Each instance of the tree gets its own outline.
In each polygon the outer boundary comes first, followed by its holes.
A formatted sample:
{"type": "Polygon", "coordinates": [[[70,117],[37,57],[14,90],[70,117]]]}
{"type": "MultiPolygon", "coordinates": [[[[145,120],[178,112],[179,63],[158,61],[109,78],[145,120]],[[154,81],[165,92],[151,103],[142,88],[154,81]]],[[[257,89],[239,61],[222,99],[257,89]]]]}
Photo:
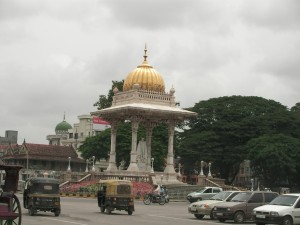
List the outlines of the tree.
{"type": "Polygon", "coordinates": [[[98,111],[99,110],[110,107],[112,104],[114,92],[113,94],[113,91],[116,86],[120,92],[121,90],[122,92],[123,88],[124,80],[120,81],[112,81],[112,86],[107,95],[108,96],[102,95],[100,95],[99,98],[98,102],[94,103],[93,107],[94,106],[97,107],[98,111]]]}
{"type": "Polygon", "coordinates": [[[291,111],[294,112],[298,112],[299,114],[300,110],[300,103],[296,103],[295,106],[291,107],[291,111]]]}
{"type": "Polygon", "coordinates": [[[198,113],[198,117],[190,119],[187,124],[189,128],[185,130],[180,136],[180,140],[179,153],[182,157],[185,165],[189,165],[189,171],[198,162],[202,160],[207,162],[212,161],[212,173],[217,174],[222,178],[231,183],[239,171],[240,164],[248,155],[248,149],[245,147],[247,142],[252,139],[268,133],[277,133],[283,129],[287,132],[292,133],[293,131],[287,129],[292,124],[285,124],[286,121],[280,117],[285,116],[288,111],[286,107],[275,101],[253,96],[232,96],[226,97],[214,98],[205,101],[201,101],[188,110],[190,110],[198,113]],[[281,125],[277,120],[272,119],[275,115],[277,119],[284,121],[281,125]]]}
{"type": "Polygon", "coordinates": [[[247,147],[249,150],[248,158],[251,159],[251,167],[255,177],[259,178],[263,181],[265,186],[270,188],[284,186],[288,185],[291,188],[295,186],[300,184],[299,178],[300,170],[299,162],[300,160],[300,139],[288,136],[281,134],[275,134],[273,135],[264,135],[260,137],[252,139],[247,143],[247,147]]]}
{"type": "Polygon", "coordinates": [[[110,149],[110,129],[106,129],[99,134],[95,136],[93,136],[86,138],[82,145],[79,147],[79,151],[80,151],[82,156],[84,159],[88,159],[92,157],[93,156],[95,156],[96,160],[99,160],[103,158],[107,159],[110,149]]]}

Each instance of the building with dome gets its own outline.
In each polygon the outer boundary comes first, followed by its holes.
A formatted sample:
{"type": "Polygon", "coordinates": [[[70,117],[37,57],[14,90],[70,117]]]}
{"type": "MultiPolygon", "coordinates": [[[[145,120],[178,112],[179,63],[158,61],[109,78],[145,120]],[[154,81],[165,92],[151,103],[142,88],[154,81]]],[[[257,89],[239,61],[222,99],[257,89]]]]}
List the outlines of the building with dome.
{"type": "Polygon", "coordinates": [[[100,117],[109,122],[111,126],[111,148],[108,167],[105,173],[120,173],[116,165],[116,137],[118,124],[126,121],[130,121],[132,126],[132,135],[130,161],[128,168],[121,173],[134,174],[146,174],[153,173],[153,160],[151,156],[151,141],[153,128],[161,123],[167,124],[169,132],[168,145],[167,164],[163,173],[158,175],[154,173],[159,179],[164,178],[160,182],[171,183],[177,181],[177,175],[174,168],[174,153],[173,148],[174,132],[176,124],[190,117],[196,116],[196,113],[181,109],[176,106],[174,94],[176,90],[172,87],[169,92],[165,92],[165,83],[161,74],[148,64],[147,57],[147,49],[145,48],[144,59],[141,65],[128,74],[124,82],[122,93],[115,87],[113,91],[114,93],[112,106],[108,108],[93,112],[90,115],[100,117]],[[140,147],[138,145],[137,135],[138,127],[142,124],[146,129],[146,133],[145,144],[140,147]],[[144,166],[140,168],[141,152],[143,152],[144,161],[144,166]]]}
{"type": "Polygon", "coordinates": [[[65,115],[64,113],[63,121],[57,124],[55,128],[55,135],[48,135],[47,138],[48,142],[49,140],[49,145],[58,145],[58,146],[62,145],[62,141],[68,139],[69,134],[68,130],[73,128],[72,127],[67,121],[66,123],[65,115]]]}

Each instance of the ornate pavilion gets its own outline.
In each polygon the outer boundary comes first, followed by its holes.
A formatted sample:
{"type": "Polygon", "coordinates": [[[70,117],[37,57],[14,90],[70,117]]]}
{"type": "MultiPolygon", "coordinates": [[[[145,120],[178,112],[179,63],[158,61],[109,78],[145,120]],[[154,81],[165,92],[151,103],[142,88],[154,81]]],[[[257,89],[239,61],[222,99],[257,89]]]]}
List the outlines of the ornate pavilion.
{"type": "Polygon", "coordinates": [[[116,137],[118,124],[126,121],[130,121],[132,126],[132,137],[130,159],[130,163],[127,169],[121,173],[132,174],[151,174],[158,179],[165,179],[161,182],[168,183],[172,183],[177,182],[177,174],[174,167],[174,153],[173,148],[174,132],[176,124],[190,117],[198,115],[193,112],[181,109],[176,106],[174,94],[176,90],[172,87],[168,94],[165,90],[165,85],[163,77],[153,67],[148,64],[147,57],[147,49],[145,48],[144,60],[138,67],[128,74],[124,82],[122,93],[116,88],[113,89],[114,94],[112,106],[95,112],[91,112],[91,115],[100,117],[107,121],[111,124],[111,147],[109,159],[109,165],[105,173],[110,174],[116,174],[120,173],[116,164],[116,137]],[[167,163],[163,173],[158,174],[154,172],[151,163],[151,140],[153,128],[160,123],[165,123],[168,127],[168,144],[167,163]],[[143,145],[138,144],[137,135],[138,128],[142,123],[146,130],[146,137],[143,145]]]}

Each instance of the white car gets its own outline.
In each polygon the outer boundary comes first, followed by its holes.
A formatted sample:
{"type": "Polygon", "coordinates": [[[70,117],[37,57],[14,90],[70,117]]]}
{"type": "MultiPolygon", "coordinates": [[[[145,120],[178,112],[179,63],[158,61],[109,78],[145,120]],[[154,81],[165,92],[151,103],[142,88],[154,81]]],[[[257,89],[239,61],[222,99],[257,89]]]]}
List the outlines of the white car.
{"type": "Polygon", "coordinates": [[[254,208],[253,213],[253,219],[256,223],[258,225],[272,224],[291,225],[296,224],[300,224],[300,193],[292,193],[288,194],[280,195],[268,204],[260,207],[254,208]]]}
{"type": "Polygon", "coordinates": [[[199,219],[202,219],[205,215],[209,215],[211,219],[215,219],[214,218],[212,211],[215,205],[221,202],[228,201],[229,201],[241,191],[223,191],[218,193],[209,199],[207,200],[198,201],[190,204],[188,207],[188,209],[189,213],[194,214],[195,217],[199,219]]]}
{"type": "Polygon", "coordinates": [[[191,203],[196,201],[205,200],[209,199],[218,193],[222,191],[223,191],[223,189],[219,187],[201,187],[199,190],[189,193],[186,198],[191,203]]]}

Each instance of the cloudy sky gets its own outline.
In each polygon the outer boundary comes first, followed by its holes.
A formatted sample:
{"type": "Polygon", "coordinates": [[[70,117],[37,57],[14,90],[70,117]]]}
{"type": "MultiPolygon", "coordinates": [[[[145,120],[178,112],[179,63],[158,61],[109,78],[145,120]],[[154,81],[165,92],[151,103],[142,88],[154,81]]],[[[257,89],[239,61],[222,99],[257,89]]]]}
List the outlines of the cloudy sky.
{"type": "Polygon", "coordinates": [[[191,107],[197,102],[215,97],[236,95],[249,96],[258,96],[277,101],[290,108],[300,101],[300,1],[278,0],[112,0],[0,0],[0,136],[5,136],[5,130],[17,130],[19,134],[18,141],[20,145],[25,138],[28,143],[47,144],[46,135],[55,133],[55,126],[62,121],[65,111],[67,123],[73,124],[78,122],[77,116],[97,110],[93,105],[101,94],[106,95],[111,86],[111,81],[125,79],[128,73],[142,63],[145,43],[148,49],[148,62],[164,77],[167,93],[174,85],[176,100],[184,107],[191,107]]]}

